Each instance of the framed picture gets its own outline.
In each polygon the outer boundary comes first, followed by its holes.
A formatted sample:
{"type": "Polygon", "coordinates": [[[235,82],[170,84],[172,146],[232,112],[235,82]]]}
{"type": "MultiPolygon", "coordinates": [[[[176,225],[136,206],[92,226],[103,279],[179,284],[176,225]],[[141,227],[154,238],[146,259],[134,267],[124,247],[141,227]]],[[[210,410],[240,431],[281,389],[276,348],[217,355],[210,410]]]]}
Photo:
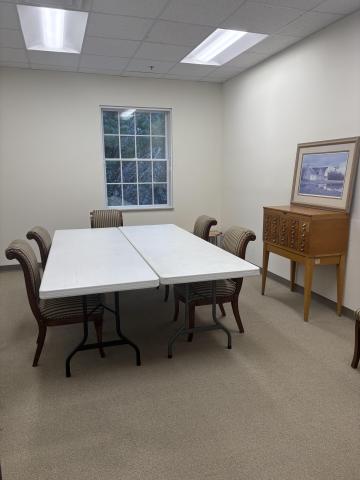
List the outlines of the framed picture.
{"type": "Polygon", "coordinates": [[[321,208],[334,209],[349,212],[360,150],[360,137],[341,139],[309,143],[298,144],[292,192],[291,203],[321,208]]]}

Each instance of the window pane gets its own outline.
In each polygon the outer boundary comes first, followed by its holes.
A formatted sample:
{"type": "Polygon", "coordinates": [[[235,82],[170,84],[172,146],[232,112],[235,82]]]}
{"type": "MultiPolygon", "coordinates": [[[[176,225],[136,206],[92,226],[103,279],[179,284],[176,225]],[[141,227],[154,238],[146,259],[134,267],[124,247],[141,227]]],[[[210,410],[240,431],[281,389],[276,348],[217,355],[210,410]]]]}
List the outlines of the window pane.
{"type": "Polygon", "coordinates": [[[167,184],[154,184],[154,204],[167,204],[167,184]]]}
{"type": "Polygon", "coordinates": [[[121,182],[121,176],[120,161],[106,161],[106,179],[108,183],[117,183],[121,182]]]}
{"type": "Polygon", "coordinates": [[[107,134],[118,134],[118,112],[108,111],[103,111],[103,123],[104,133],[107,134]]]}
{"type": "Polygon", "coordinates": [[[105,135],[104,137],[105,157],[108,158],[119,158],[119,137],[117,136],[113,136],[105,135]]]}
{"type": "Polygon", "coordinates": [[[107,189],[108,205],[111,206],[121,206],[122,204],[121,185],[107,185],[107,189]]]}
{"type": "Polygon", "coordinates": [[[165,135],[165,112],[155,112],[151,113],[151,131],[152,135],[165,135]]]}
{"type": "Polygon", "coordinates": [[[133,136],[121,136],[121,154],[122,158],[135,158],[135,137],[133,136]]]}
{"type": "Polygon", "coordinates": [[[149,135],[144,137],[136,137],[137,154],[137,158],[150,158],[150,139],[149,135]]]}
{"type": "Polygon", "coordinates": [[[150,133],[150,113],[148,112],[136,112],[136,133],[140,135],[149,135],[150,133]]]}
{"type": "Polygon", "coordinates": [[[152,195],[152,185],[150,184],[140,184],[139,187],[139,204],[142,205],[151,205],[153,204],[152,195]]]}
{"type": "Polygon", "coordinates": [[[165,137],[152,137],[152,158],[161,159],[165,159],[166,157],[165,142],[165,137]]]}
{"type": "Polygon", "coordinates": [[[134,115],[129,116],[131,117],[122,117],[120,113],[120,133],[123,134],[127,134],[134,135],[135,131],[134,124],[135,126],[134,115]]]}
{"type": "Polygon", "coordinates": [[[138,164],[138,181],[139,183],[146,182],[151,182],[152,180],[152,173],[151,168],[152,166],[150,161],[139,161],[138,164]]]}
{"type": "Polygon", "coordinates": [[[137,197],[137,185],[128,185],[124,184],[123,187],[123,197],[124,205],[136,205],[138,204],[137,197]]]}
{"type": "Polygon", "coordinates": [[[122,170],[123,182],[126,183],[136,183],[136,162],[134,161],[123,161],[122,164],[122,170]]]}
{"type": "Polygon", "coordinates": [[[164,161],[154,161],[153,164],[153,176],[154,182],[166,182],[167,180],[167,163],[164,161]]]}

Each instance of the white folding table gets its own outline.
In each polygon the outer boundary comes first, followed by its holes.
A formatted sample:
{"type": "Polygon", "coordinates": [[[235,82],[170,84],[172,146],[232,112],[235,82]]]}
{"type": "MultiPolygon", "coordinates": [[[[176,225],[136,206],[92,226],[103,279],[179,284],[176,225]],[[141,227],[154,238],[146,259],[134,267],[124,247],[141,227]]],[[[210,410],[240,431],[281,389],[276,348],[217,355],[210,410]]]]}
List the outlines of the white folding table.
{"type": "Polygon", "coordinates": [[[216,317],[216,280],[251,276],[259,274],[259,267],[252,264],[172,224],[159,225],[133,226],[118,227],[119,229],[159,277],[160,284],[167,285],[185,283],[185,292],[186,308],[189,300],[190,284],[194,282],[212,281],[212,316],[214,324],[189,328],[188,319],[188,307],[186,309],[185,324],[169,339],[168,348],[168,357],[172,359],[172,347],[174,342],[179,335],[192,333],[198,331],[221,329],[227,334],[228,342],[228,348],[231,348],[231,335],[229,331],[216,317]]]}
{"type": "Polygon", "coordinates": [[[102,346],[110,346],[128,344],[134,348],[136,353],[136,362],[140,366],[140,352],[137,346],[122,333],[120,326],[119,301],[119,291],[156,287],[159,285],[159,278],[123,235],[120,234],[117,228],[106,228],[102,229],[91,229],[57,230],[55,233],[40,288],[39,294],[41,299],[47,299],[83,295],[84,327],[84,334],[81,342],[66,359],[66,375],[71,376],[70,365],[71,358],[79,351],[93,349],[102,346]],[[86,344],[88,333],[88,319],[92,312],[87,311],[86,295],[106,293],[107,292],[114,292],[115,300],[115,312],[104,305],[101,305],[115,314],[117,335],[121,338],[104,342],[100,345],[96,343],[92,344],[86,344]]]}

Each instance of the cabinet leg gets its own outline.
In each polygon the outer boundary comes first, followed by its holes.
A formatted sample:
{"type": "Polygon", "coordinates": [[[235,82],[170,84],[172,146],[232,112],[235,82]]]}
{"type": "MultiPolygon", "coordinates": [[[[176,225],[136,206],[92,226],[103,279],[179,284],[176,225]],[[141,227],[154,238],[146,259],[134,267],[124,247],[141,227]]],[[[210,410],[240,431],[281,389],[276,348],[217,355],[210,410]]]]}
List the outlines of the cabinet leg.
{"type": "Polygon", "coordinates": [[[341,255],[340,260],[336,267],[337,269],[337,315],[341,316],[342,311],[343,299],[344,288],[345,266],[345,255],[341,255]]]}
{"type": "Polygon", "coordinates": [[[263,252],[263,257],[262,276],[262,292],[261,290],[262,295],[264,295],[266,282],[267,273],[268,269],[269,253],[270,253],[267,249],[266,245],[264,243],[263,252]]]}
{"type": "Polygon", "coordinates": [[[311,299],[312,278],[313,276],[313,258],[312,260],[311,258],[306,260],[305,264],[305,268],[304,291],[304,321],[308,322],[311,299]]]}
{"type": "Polygon", "coordinates": [[[296,266],[296,261],[292,260],[290,262],[290,287],[291,291],[294,291],[295,289],[295,284],[296,266]]]}

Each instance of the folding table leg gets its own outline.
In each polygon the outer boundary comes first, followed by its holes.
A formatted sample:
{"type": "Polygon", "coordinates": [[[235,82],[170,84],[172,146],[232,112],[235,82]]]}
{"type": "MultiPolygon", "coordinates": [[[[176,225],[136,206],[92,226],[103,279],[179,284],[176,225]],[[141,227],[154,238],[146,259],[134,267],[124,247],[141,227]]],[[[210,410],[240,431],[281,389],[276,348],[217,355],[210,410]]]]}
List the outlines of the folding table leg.
{"type": "Polygon", "coordinates": [[[231,334],[229,330],[217,319],[216,314],[216,281],[212,281],[212,318],[215,324],[208,325],[204,325],[190,328],[189,323],[189,310],[190,284],[185,284],[185,324],[174,333],[170,338],[168,344],[168,358],[172,358],[173,355],[172,348],[175,341],[180,335],[185,334],[192,334],[195,332],[207,331],[212,330],[222,330],[226,333],[228,342],[226,347],[231,350],[232,344],[231,334]]]}
{"type": "Polygon", "coordinates": [[[212,281],[212,318],[216,325],[226,333],[228,340],[228,347],[226,348],[231,349],[232,347],[232,343],[231,334],[229,330],[217,319],[216,312],[216,304],[217,306],[216,299],[216,281],[212,281]]]}
{"type": "Polygon", "coordinates": [[[71,377],[70,361],[75,354],[76,353],[81,350],[81,347],[83,347],[88,337],[88,325],[87,304],[87,300],[86,296],[83,296],[82,300],[83,306],[83,319],[84,317],[83,326],[83,338],[79,344],[77,346],[66,359],[66,377],[71,377]]]}
{"type": "Polygon", "coordinates": [[[136,363],[139,367],[141,365],[140,352],[139,348],[121,332],[120,322],[119,301],[119,294],[118,292],[114,292],[115,300],[115,309],[116,329],[117,333],[120,338],[126,343],[133,347],[136,353],[136,363]]]}

